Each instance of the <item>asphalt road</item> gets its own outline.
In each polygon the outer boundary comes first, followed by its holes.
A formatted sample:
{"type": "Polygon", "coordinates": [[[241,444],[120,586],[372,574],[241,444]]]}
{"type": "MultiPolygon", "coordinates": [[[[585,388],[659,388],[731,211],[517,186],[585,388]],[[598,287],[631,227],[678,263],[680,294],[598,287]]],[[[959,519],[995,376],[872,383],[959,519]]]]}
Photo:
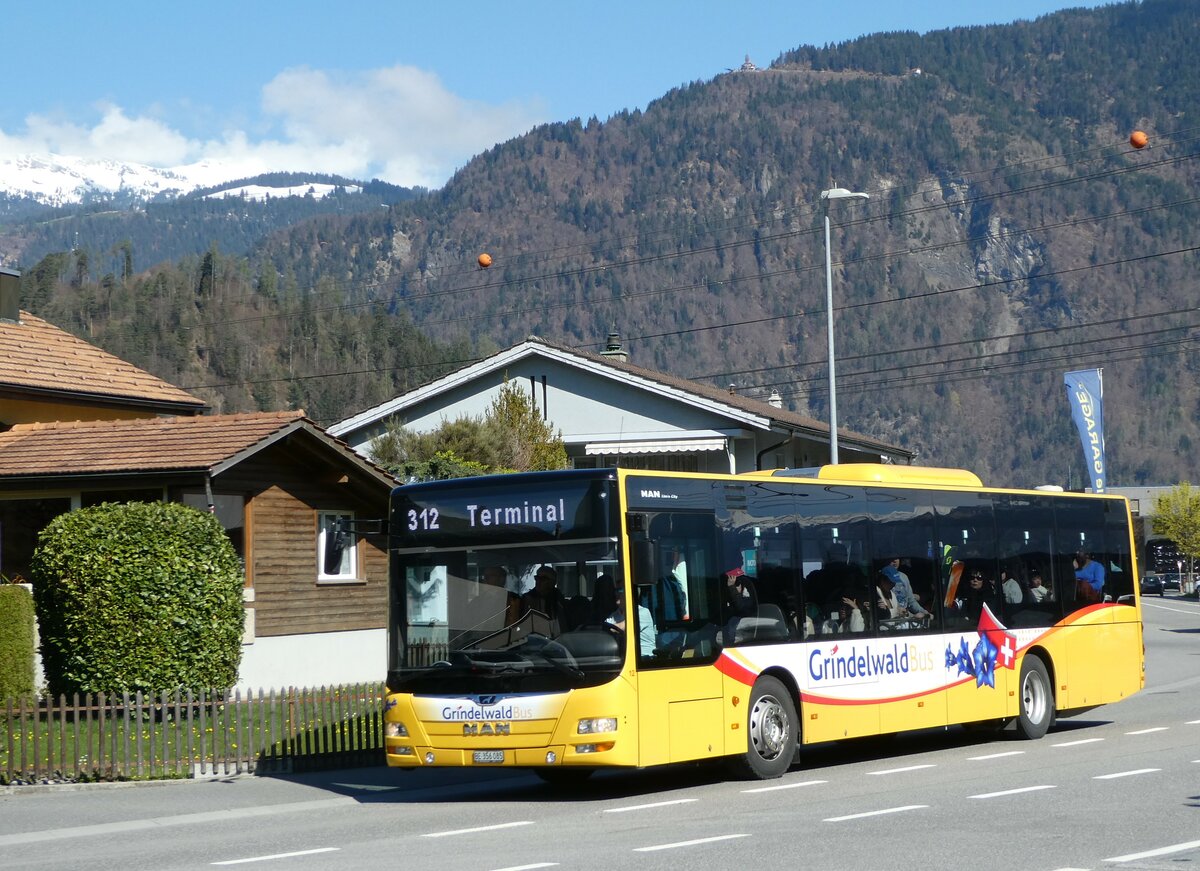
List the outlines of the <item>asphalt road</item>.
{"type": "Polygon", "coordinates": [[[205,869],[236,867],[308,871],[379,866],[412,869],[664,869],[730,867],[852,869],[972,869],[1175,869],[1200,865],[1200,604],[1170,596],[1145,600],[1148,688],[1129,700],[1062,721],[1040,742],[1021,741],[1011,732],[980,734],[957,728],[813,747],[785,778],[760,784],[726,781],[720,769],[698,766],[597,776],[584,790],[561,794],[526,773],[362,769],[287,778],[239,778],[226,781],[20,789],[0,796],[0,868],[205,869]]]}

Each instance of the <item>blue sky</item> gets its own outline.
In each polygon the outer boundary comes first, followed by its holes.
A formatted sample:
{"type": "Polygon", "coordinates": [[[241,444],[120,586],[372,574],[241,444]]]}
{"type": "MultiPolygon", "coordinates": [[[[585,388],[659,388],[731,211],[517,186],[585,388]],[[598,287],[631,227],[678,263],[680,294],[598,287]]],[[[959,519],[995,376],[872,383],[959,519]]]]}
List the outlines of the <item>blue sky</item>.
{"type": "Polygon", "coordinates": [[[868,33],[1008,22],[1098,3],[1045,0],[930,0],[912,5],[882,0],[732,2],[728,0],[611,0],[589,3],[560,0],[512,0],[508,3],[296,0],[282,4],[220,0],[192,3],[133,0],[116,4],[69,2],[7,4],[0,73],[7,86],[0,107],[0,160],[28,153],[51,153],[173,167],[216,161],[238,176],[273,170],[309,170],[437,188],[473,155],[544,122],[596,116],[602,120],[624,108],[640,108],[677,85],[708,79],[740,64],[746,54],[763,67],[797,45],[837,43],[868,33]]]}

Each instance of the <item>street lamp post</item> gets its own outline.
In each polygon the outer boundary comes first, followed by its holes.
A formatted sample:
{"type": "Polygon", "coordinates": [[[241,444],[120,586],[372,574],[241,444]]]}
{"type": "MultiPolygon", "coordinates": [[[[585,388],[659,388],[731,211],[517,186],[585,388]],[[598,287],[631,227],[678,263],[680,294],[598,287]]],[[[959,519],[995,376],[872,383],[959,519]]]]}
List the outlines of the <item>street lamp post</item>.
{"type": "Polygon", "coordinates": [[[870,195],[860,192],[854,192],[844,188],[834,188],[820,192],[820,196],[825,205],[824,212],[826,287],[827,317],[829,394],[830,434],[830,463],[834,465],[839,463],[838,450],[834,333],[834,317],[830,239],[830,221],[828,211],[828,201],[835,199],[868,199],[870,195]]]}

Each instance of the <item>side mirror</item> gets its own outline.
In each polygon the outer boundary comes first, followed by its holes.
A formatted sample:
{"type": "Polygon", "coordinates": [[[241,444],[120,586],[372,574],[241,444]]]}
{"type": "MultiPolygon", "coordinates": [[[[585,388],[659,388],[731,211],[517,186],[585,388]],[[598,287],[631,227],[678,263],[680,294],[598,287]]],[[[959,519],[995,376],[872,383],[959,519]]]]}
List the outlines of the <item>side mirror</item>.
{"type": "Polygon", "coordinates": [[[643,539],[630,542],[632,573],[632,584],[637,585],[643,585],[654,584],[658,578],[656,541],[643,539]]]}

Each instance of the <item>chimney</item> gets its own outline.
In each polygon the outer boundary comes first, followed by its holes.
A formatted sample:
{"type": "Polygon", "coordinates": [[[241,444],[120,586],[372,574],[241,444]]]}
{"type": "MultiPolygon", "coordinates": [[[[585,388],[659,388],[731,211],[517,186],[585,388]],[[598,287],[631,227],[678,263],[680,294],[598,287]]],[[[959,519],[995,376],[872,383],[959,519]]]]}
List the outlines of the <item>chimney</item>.
{"type": "Polygon", "coordinates": [[[0,266],[0,321],[19,322],[19,306],[20,272],[0,266]]]}
{"type": "Polygon", "coordinates": [[[777,391],[773,391],[768,399],[768,404],[776,408],[782,409],[782,395],[777,391]]]}
{"type": "Polygon", "coordinates": [[[614,332],[610,332],[607,337],[606,346],[605,350],[601,352],[602,356],[608,357],[623,362],[628,362],[628,353],[623,350],[619,333],[614,332]]]}

